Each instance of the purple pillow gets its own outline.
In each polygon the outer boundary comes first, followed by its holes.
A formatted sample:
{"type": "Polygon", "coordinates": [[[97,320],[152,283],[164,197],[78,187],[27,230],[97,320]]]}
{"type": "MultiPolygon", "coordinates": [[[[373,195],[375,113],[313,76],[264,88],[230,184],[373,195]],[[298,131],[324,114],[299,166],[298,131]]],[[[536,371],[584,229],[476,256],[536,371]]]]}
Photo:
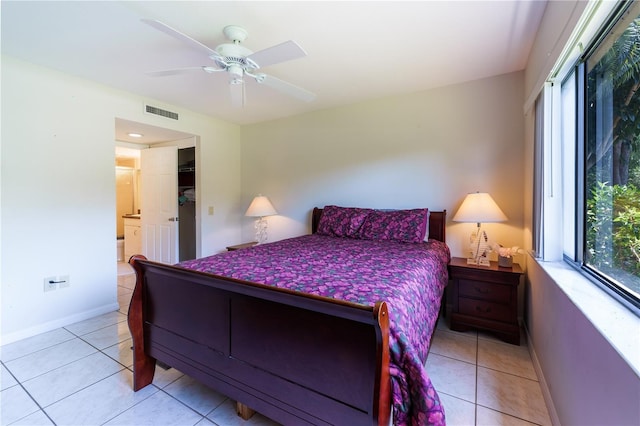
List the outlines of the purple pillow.
{"type": "Polygon", "coordinates": [[[330,205],[324,207],[318,226],[316,234],[342,237],[359,238],[360,234],[360,230],[371,209],[359,208],[342,207],[330,205]]]}
{"type": "Polygon", "coordinates": [[[360,238],[374,240],[392,240],[404,242],[420,242],[424,241],[426,234],[428,219],[428,209],[422,209],[401,210],[389,211],[374,210],[369,213],[360,231],[360,238]]]}

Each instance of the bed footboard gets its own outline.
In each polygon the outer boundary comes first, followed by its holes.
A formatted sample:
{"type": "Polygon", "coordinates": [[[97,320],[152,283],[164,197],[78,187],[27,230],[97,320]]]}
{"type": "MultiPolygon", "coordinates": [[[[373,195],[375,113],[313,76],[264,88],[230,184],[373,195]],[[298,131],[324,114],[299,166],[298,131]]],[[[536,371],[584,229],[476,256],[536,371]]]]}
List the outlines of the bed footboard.
{"type": "Polygon", "coordinates": [[[311,424],[388,425],[391,408],[388,341],[389,329],[387,307],[383,301],[371,307],[319,297],[184,269],[148,261],[142,256],[134,256],[130,261],[138,276],[129,310],[128,321],[133,339],[134,359],[134,391],[152,383],[156,360],[162,361],[235,400],[283,424],[311,424]]]}

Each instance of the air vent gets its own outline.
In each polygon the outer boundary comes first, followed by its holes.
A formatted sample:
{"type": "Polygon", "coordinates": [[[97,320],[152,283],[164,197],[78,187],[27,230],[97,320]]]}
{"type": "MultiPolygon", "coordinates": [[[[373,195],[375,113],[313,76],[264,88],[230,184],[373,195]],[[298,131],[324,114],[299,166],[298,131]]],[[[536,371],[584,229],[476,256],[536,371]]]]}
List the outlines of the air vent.
{"type": "Polygon", "coordinates": [[[149,105],[145,105],[145,112],[151,114],[157,115],[176,120],[178,120],[178,113],[173,112],[169,111],[149,105]]]}

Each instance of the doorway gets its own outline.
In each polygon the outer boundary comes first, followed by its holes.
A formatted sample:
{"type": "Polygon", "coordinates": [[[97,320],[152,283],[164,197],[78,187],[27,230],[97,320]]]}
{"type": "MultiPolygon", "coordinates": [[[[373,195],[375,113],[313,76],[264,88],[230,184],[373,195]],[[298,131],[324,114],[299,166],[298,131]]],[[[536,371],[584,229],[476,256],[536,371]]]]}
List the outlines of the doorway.
{"type": "MultiPolygon", "coordinates": [[[[133,220],[140,213],[139,200],[140,164],[140,150],[116,145],[115,150],[115,171],[116,193],[116,254],[118,263],[127,262],[130,255],[135,254],[140,252],[133,242],[133,237],[137,234],[132,226],[139,225],[139,220],[133,220]],[[128,242],[128,247],[125,248],[125,237],[129,235],[128,242]]],[[[128,269],[119,265],[118,268],[119,272],[128,269]]]]}
{"type": "Polygon", "coordinates": [[[178,178],[179,230],[178,234],[179,242],[179,261],[190,260],[196,258],[196,183],[195,174],[196,170],[195,153],[195,147],[178,149],[178,178]]]}
{"type": "MultiPolygon", "coordinates": [[[[128,148],[139,153],[143,150],[172,146],[178,150],[178,159],[175,165],[175,175],[178,182],[178,191],[171,197],[178,207],[178,227],[177,246],[175,259],[181,261],[195,258],[197,256],[199,240],[196,229],[199,229],[196,200],[196,162],[199,138],[195,135],[122,119],[116,117],[115,121],[116,133],[116,149],[128,148]]],[[[140,217],[144,216],[144,209],[141,209],[144,190],[139,177],[141,173],[141,161],[137,159],[139,166],[134,196],[135,200],[133,214],[139,213],[140,217]]],[[[139,250],[138,253],[146,254],[139,250]]],[[[121,229],[116,225],[117,230],[121,229]]]]}

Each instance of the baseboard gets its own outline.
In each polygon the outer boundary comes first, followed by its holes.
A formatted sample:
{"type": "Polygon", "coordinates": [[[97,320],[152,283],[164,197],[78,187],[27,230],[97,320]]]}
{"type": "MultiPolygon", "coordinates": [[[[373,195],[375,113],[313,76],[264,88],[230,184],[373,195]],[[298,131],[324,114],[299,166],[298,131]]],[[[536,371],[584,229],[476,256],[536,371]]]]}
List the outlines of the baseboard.
{"type": "Polygon", "coordinates": [[[4,345],[8,344],[44,333],[72,324],[104,314],[115,311],[119,309],[118,303],[113,303],[90,310],[45,323],[15,332],[7,334],[3,334],[0,338],[0,344],[4,345]]]}
{"type": "Polygon", "coordinates": [[[539,363],[531,337],[525,323],[523,327],[526,334],[527,342],[528,346],[534,369],[538,378],[539,383],[541,390],[552,424],[560,426],[561,424],[558,416],[541,367],[539,363]]]}

